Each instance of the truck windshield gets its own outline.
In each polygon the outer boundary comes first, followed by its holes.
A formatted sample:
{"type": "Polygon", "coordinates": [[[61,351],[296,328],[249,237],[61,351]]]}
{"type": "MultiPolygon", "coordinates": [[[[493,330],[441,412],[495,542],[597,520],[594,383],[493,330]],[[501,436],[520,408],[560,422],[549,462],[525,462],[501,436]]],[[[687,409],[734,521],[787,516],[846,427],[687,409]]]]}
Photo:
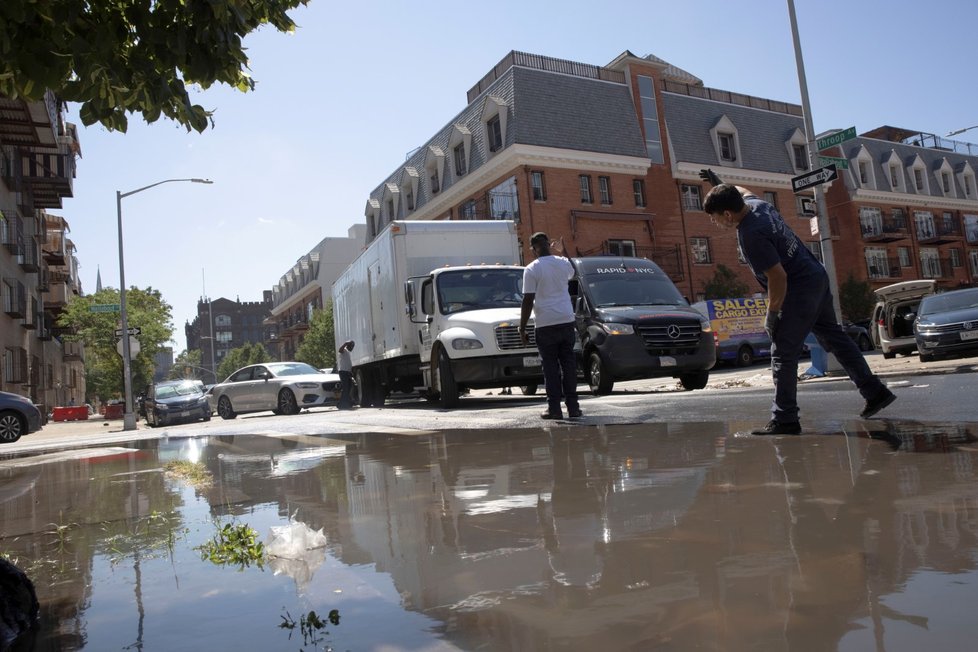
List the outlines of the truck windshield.
{"type": "Polygon", "coordinates": [[[452,271],[439,274],[437,281],[437,289],[440,312],[445,315],[468,310],[491,308],[520,307],[522,300],[522,269],[480,269],[452,271]]]}
{"type": "Polygon", "coordinates": [[[588,292],[594,306],[598,308],[605,307],[628,306],[663,305],[673,306],[685,305],[685,301],[670,280],[661,274],[657,275],[633,273],[592,275],[585,276],[588,292]]]}

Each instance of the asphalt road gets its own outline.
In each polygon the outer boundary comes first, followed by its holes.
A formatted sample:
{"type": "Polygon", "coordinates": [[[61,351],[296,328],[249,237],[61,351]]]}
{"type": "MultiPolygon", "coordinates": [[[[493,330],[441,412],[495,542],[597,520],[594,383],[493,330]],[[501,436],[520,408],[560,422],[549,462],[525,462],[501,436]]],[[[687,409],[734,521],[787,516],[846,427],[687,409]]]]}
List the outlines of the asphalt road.
{"type": "MultiPolygon", "coordinates": [[[[321,436],[333,434],[395,433],[423,433],[446,430],[597,427],[614,424],[724,422],[736,431],[764,424],[768,419],[773,390],[769,369],[760,364],[746,369],[715,369],[707,389],[691,392],[682,391],[673,378],[618,383],[612,395],[593,397],[581,385],[584,419],[555,422],[542,421],[539,415],[546,405],[544,395],[522,396],[516,388],[513,395],[499,395],[497,390],[480,390],[462,399],[460,409],[445,411],[412,396],[393,400],[384,407],[341,412],[331,408],[317,408],[292,416],[276,416],[270,412],[241,416],[227,422],[215,416],[210,422],[191,423],[152,429],[140,420],[137,431],[122,431],[122,422],[91,419],[86,422],[49,423],[41,431],[0,447],[0,454],[27,454],[80,446],[103,445],[149,438],[259,434],[278,437],[321,436]]],[[[920,423],[978,423],[978,408],[975,404],[978,357],[923,363],[915,356],[885,360],[878,352],[867,355],[871,367],[880,374],[897,395],[898,400],[874,419],[880,428],[887,421],[908,421],[920,423]]],[[[834,432],[868,424],[857,417],[864,402],[845,376],[832,376],[799,383],[799,399],[803,428],[806,433],[834,432]]]]}

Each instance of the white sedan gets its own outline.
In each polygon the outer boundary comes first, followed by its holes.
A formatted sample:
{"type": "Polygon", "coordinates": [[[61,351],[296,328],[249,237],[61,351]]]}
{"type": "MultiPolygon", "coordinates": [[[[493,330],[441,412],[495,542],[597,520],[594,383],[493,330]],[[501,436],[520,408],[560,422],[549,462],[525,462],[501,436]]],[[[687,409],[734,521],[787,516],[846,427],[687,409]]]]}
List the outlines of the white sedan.
{"type": "Polygon", "coordinates": [[[209,405],[224,419],[233,419],[239,414],[271,410],[277,414],[296,414],[303,408],[334,404],[339,396],[339,376],[324,373],[306,363],[298,362],[269,362],[244,367],[231,374],[225,381],[212,387],[208,394],[209,405]]]}

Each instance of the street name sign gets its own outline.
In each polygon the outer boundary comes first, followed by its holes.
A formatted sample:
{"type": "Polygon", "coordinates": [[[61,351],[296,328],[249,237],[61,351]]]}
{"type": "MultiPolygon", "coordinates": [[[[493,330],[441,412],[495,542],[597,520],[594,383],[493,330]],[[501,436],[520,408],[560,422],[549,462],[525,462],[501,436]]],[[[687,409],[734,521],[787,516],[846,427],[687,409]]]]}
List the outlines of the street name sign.
{"type": "Polygon", "coordinates": [[[818,157],[820,165],[824,166],[834,164],[838,170],[849,170],[849,164],[847,159],[839,157],[832,157],[819,155],[818,157]]]}
{"type": "MultiPolygon", "coordinates": [[[[130,336],[137,336],[141,335],[141,327],[131,327],[127,330],[130,336]]],[[[115,330],[115,336],[120,337],[123,335],[123,329],[119,328],[115,330]]]]}
{"type": "Polygon", "coordinates": [[[837,171],[835,165],[829,165],[808,173],[792,178],[792,186],[795,193],[808,188],[819,185],[838,178],[837,171]]]}
{"type": "Polygon", "coordinates": [[[104,312],[120,312],[120,304],[93,304],[89,306],[89,312],[95,312],[99,313],[104,312]]]}
{"type": "Polygon", "coordinates": [[[817,149],[820,151],[852,139],[856,138],[856,131],[855,126],[849,128],[819,139],[816,142],[817,149]]]}

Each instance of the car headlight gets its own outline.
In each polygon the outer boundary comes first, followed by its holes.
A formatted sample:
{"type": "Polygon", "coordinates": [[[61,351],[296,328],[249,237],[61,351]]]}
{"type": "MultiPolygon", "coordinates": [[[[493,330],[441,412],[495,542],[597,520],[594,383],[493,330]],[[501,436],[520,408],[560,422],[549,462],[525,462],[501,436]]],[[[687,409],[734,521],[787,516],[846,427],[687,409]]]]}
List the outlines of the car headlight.
{"type": "Polygon", "coordinates": [[[633,325],[620,323],[603,323],[601,326],[605,332],[611,335],[625,335],[634,333],[634,329],[633,325]]]}
{"type": "Polygon", "coordinates": [[[457,350],[467,350],[482,349],[483,346],[482,342],[476,339],[468,338],[457,338],[452,341],[452,347],[457,350]]]}
{"type": "Polygon", "coordinates": [[[712,328],[711,323],[709,320],[702,320],[701,323],[701,328],[702,332],[712,332],[712,328]]]}
{"type": "Polygon", "coordinates": [[[169,406],[161,403],[156,405],[156,408],[161,411],[165,411],[169,409],[169,406]]]}
{"type": "Polygon", "coordinates": [[[313,382],[300,382],[295,385],[299,388],[304,389],[315,389],[321,386],[317,383],[313,382]]]}

